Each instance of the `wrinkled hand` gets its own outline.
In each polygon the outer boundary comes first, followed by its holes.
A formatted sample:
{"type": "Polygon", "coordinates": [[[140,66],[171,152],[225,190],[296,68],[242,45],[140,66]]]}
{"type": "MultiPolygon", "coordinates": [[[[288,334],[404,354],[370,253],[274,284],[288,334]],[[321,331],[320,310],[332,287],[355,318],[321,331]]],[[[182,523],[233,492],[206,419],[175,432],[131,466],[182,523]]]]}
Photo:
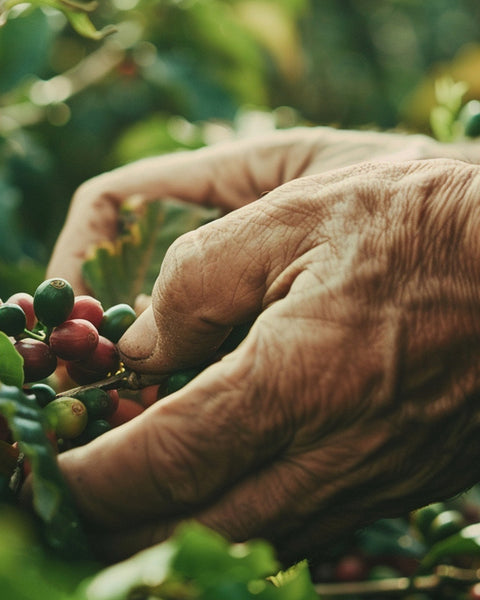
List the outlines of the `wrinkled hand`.
{"type": "MultiPolygon", "coordinates": [[[[249,335],[234,352],[206,369],[186,387],[150,407],[141,416],[85,446],[62,455],[59,460],[83,513],[96,532],[98,544],[111,556],[119,557],[167,537],[180,520],[196,519],[237,541],[259,536],[272,540],[286,562],[325,548],[337,537],[380,517],[396,515],[430,501],[453,495],[479,479],[480,426],[478,409],[480,341],[480,168],[463,161],[440,160],[369,162],[292,181],[192,233],[183,236],[169,249],[154,289],[152,303],[119,343],[126,363],[140,370],[161,372],[203,360],[215,350],[234,325],[257,316],[249,335]]],[[[240,182],[232,177],[232,187],[262,188],[252,178],[240,182]]],[[[205,198],[219,184],[205,178],[205,198]]],[[[228,188],[220,186],[214,194],[229,199],[228,188]]]]}
{"type": "Polygon", "coordinates": [[[102,241],[115,239],[117,235],[119,208],[124,200],[133,195],[149,200],[170,196],[194,203],[214,206],[228,212],[247,204],[284,183],[301,176],[320,173],[366,160],[388,160],[393,161],[442,157],[466,159],[480,164],[480,148],[477,144],[453,145],[437,143],[428,137],[370,132],[345,131],[319,127],[315,128],[299,128],[271,133],[239,141],[211,146],[194,152],[183,152],[144,159],[96,177],[83,184],[74,195],[65,225],[57,241],[47,272],[49,277],[65,277],[73,286],[77,294],[88,293],[81,275],[81,266],[91,247],[102,241]]]}

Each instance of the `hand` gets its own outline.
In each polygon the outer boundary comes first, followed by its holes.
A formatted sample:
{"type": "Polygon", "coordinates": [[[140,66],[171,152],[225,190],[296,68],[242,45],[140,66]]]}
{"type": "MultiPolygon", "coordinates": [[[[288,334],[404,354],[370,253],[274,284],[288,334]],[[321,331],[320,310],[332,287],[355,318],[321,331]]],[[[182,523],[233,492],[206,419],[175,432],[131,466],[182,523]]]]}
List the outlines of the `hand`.
{"type": "Polygon", "coordinates": [[[88,445],[60,455],[60,464],[85,517],[95,531],[98,545],[115,559],[166,538],[178,522],[193,518],[238,541],[258,536],[271,540],[285,562],[328,548],[331,542],[376,518],[398,515],[433,500],[449,497],[479,480],[480,423],[478,406],[480,342],[480,167],[456,160],[427,160],[410,162],[371,162],[291,181],[253,202],[179,239],[168,251],[153,293],[153,308],[147,309],[119,343],[127,364],[145,371],[164,371],[201,360],[214,351],[233,325],[257,316],[249,335],[235,351],[205,370],[187,386],[150,407],[142,415],[88,445]]]}
{"type": "Polygon", "coordinates": [[[299,128],[262,135],[256,138],[213,146],[193,152],[184,152],[144,159],[98,176],[83,184],[74,195],[66,223],[58,239],[47,272],[48,277],[64,277],[72,284],[77,294],[89,293],[81,276],[81,266],[91,246],[116,237],[119,207],[126,198],[133,195],[142,196],[146,201],[169,196],[200,204],[211,204],[227,212],[254,201],[263,194],[290,180],[306,175],[318,173],[368,160],[388,160],[392,161],[441,157],[467,159],[480,163],[480,149],[477,144],[455,145],[438,143],[425,136],[335,130],[328,128],[299,128]]]}

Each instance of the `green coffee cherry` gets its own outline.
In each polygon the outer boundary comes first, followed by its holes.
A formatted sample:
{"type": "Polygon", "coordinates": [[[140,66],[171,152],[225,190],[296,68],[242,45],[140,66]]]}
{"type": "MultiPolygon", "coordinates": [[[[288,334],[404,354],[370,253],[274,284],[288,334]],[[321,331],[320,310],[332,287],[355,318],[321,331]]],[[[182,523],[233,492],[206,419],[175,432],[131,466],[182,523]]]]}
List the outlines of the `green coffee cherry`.
{"type": "Polygon", "coordinates": [[[189,369],[183,369],[176,372],[170,375],[167,380],[166,385],[166,391],[168,395],[175,392],[182,388],[186,385],[198,375],[202,370],[198,368],[191,368],[189,369]]]}
{"type": "Polygon", "coordinates": [[[66,321],[73,309],[75,296],[71,286],[66,280],[59,278],[53,278],[47,280],[40,284],[35,292],[33,302],[35,314],[40,322],[47,327],[55,327],[66,321]]]}
{"type": "Polygon", "coordinates": [[[132,307],[127,304],[118,304],[111,307],[105,311],[99,328],[99,333],[114,343],[117,343],[128,328],[132,325],[136,318],[136,314],[132,307]]]}
{"type": "Polygon", "coordinates": [[[20,335],[26,327],[26,316],[24,311],[19,305],[6,303],[0,306],[0,331],[4,332],[6,335],[14,337],[20,335]]]}
{"type": "Polygon", "coordinates": [[[44,412],[57,437],[68,440],[78,437],[86,427],[88,419],[88,414],[85,405],[79,400],[75,398],[65,397],[61,397],[51,402],[44,408],[44,412]]]}
{"type": "Polygon", "coordinates": [[[464,105],[459,113],[458,120],[463,126],[465,136],[472,138],[480,137],[480,101],[476,100],[471,100],[464,105]]]}
{"type": "Polygon", "coordinates": [[[76,393],[74,397],[80,400],[85,406],[87,410],[89,423],[99,419],[105,419],[111,416],[115,409],[115,404],[110,395],[106,391],[99,388],[91,388],[76,393]]]}
{"type": "Polygon", "coordinates": [[[75,440],[75,445],[83,445],[92,441],[101,435],[111,430],[112,426],[106,420],[102,419],[98,419],[92,421],[88,423],[84,430],[75,440]]]}

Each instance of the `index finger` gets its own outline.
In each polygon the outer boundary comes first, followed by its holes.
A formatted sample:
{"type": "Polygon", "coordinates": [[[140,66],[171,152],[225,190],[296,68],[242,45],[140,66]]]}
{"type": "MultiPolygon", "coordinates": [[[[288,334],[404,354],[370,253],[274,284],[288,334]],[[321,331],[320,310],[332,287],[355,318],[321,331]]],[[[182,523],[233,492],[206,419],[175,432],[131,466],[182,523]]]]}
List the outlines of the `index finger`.
{"type": "Polygon", "coordinates": [[[217,207],[227,212],[249,203],[287,179],[297,176],[308,160],[311,153],[311,140],[319,136],[312,131],[301,129],[275,133],[265,137],[220,144],[197,150],[147,158],[137,161],[96,177],[80,186],[73,198],[64,227],[57,241],[47,272],[48,277],[63,277],[69,280],[77,293],[88,292],[81,277],[81,267],[89,248],[103,241],[115,239],[117,233],[118,211],[124,199],[139,194],[146,202],[164,197],[174,197],[191,203],[217,207]],[[289,154],[289,169],[283,167],[289,154]],[[298,147],[299,140],[305,143],[298,147]]]}

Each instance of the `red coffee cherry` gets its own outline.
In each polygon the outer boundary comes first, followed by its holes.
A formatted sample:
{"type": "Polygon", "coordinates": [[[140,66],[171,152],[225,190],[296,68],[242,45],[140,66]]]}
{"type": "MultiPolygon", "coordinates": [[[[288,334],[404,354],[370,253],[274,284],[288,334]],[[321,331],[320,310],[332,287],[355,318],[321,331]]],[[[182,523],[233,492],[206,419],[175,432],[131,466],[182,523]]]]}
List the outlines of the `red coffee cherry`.
{"type": "Polygon", "coordinates": [[[98,331],[92,323],[84,319],[70,319],[54,328],[50,336],[49,341],[50,346],[56,355],[65,360],[77,360],[87,358],[94,350],[98,344],[99,336],[98,331]]]}

